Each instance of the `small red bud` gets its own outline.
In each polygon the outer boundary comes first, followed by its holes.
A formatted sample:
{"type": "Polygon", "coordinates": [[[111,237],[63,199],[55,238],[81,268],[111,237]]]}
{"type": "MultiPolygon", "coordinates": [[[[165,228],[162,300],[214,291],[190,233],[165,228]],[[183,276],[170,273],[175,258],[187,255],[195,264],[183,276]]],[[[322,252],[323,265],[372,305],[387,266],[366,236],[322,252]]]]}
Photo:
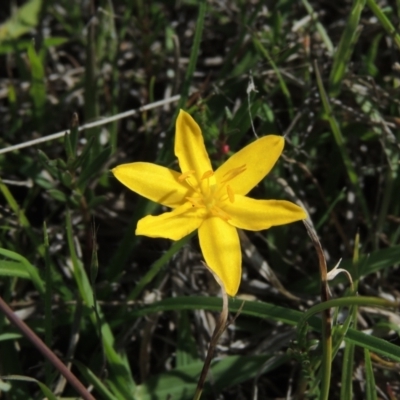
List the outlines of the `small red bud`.
{"type": "Polygon", "coordinates": [[[229,150],[230,150],[229,145],[225,144],[224,143],[221,147],[221,150],[222,154],[228,154],[229,150]]]}

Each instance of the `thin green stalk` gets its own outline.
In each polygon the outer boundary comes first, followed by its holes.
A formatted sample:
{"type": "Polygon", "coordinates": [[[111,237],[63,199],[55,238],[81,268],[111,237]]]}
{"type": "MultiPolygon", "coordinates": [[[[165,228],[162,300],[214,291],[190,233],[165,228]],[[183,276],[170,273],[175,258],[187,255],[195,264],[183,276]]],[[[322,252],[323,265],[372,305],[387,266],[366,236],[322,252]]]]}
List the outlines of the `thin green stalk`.
{"type": "Polygon", "coordinates": [[[346,71],[347,65],[351,57],[355,43],[357,42],[361,30],[359,24],[360,17],[365,5],[365,0],[355,0],[353,3],[353,7],[348,18],[336,52],[335,53],[329,81],[330,81],[330,94],[336,97],[339,93],[340,86],[346,71]]]}
{"type": "Polygon", "coordinates": [[[400,309],[400,302],[396,301],[392,301],[377,297],[369,296],[349,296],[339,298],[331,299],[325,302],[317,304],[304,313],[298,323],[299,330],[303,324],[307,322],[308,319],[315,315],[327,309],[337,307],[346,307],[355,306],[374,307],[391,308],[400,309]]]}
{"type": "Polygon", "coordinates": [[[336,143],[338,147],[350,181],[352,184],[365,217],[369,229],[372,225],[370,214],[363,194],[360,188],[360,185],[357,173],[354,168],[345,146],[345,141],[338,123],[333,114],[333,111],[330,104],[329,99],[325,90],[319,70],[317,62],[315,62],[314,67],[321,98],[324,109],[336,143]]]}
{"type": "Polygon", "coordinates": [[[400,36],[397,32],[397,30],[386,16],[382,11],[381,7],[377,4],[375,0],[366,0],[366,2],[368,6],[375,15],[383,27],[387,32],[393,39],[399,49],[400,49],[400,36]]]}
{"type": "Polygon", "coordinates": [[[321,37],[322,41],[323,41],[328,52],[331,56],[333,54],[334,48],[329,36],[323,25],[318,21],[318,17],[317,13],[315,13],[311,5],[308,1],[309,0],[302,0],[302,2],[307,11],[310,16],[315,22],[316,27],[321,37]]]}
{"type": "Polygon", "coordinates": [[[365,378],[366,385],[365,388],[366,400],[377,400],[377,393],[376,389],[374,373],[369,350],[364,348],[365,373],[366,380],[365,378]]]}
{"type": "Polygon", "coordinates": [[[147,272],[140,280],[129,295],[127,300],[132,301],[136,299],[142,291],[154,278],[160,271],[163,266],[184,246],[185,246],[194,235],[194,232],[181,239],[175,242],[166,253],[152,264],[147,272]]]}
{"type": "Polygon", "coordinates": [[[38,240],[37,236],[33,232],[31,228],[30,223],[26,216],[24,212],[19,206],[17,202],[12,194],[6,185],[2,181],[0,177],[0,190],[5,198],[9,206],[13,211],[16,215],[18,222],[22,227],[26,229],[26,232],[32,242],[35,246],[40,255],[43,256],[44,252],[43,246],[38,240]]]}
{"type": "Polygon", "coordinates": [[[270,55],[268,51],[258,38],[254,34],[252,38],[254,44],[256,48],[267,60],[270,64],[277,76],[281,90],[285,97],[288,105],[288,110],[290,119],[294,119],[293,105],[290,93],[285,82],[281,73],[278,67],[270,55]]]}
{"type": "Polygon", "coordinates": [[[383,228],[386,221],[389,209],[390,204],[392,200],[392,194],[394,183],[393,174],[394,176],[394,171],[389,167],[385,175],[385,180],[382,199],[380,205],[378,218],[376,223],[376,227],[374,236],[375,248],[377,249],[379,248],[378,243],[380,239],[381,233],[383,232],[383,228]]]}
{"type": "MultiPolygon", "coordinates": [[[[96,24],[94,17],[89,22],[87,32],[86,57],[84,83],[84,112],[85,120],[91,122],[99,117],[98,88],[98,49],[96,37],[98,34],[98,30],[102,28],[96,24]]],[[[92,159],[99,154],[101,149],[99,133],[101,132],[99,128],[86,129],[85,135],[88,140],[92,137],[94,138],[91,150],[91,157],[92,159]]],[[[90,2],[92,16],[95,15],[94,3],[90,2]]]]}
{"type": "MultiPolygon", "coordinates": [[[[330,306],[326,306],[329,301],[328,277],[326,260],[324,254],[321,244],[314,229],[307,221],[303,221],[308,234],[312,241],[318,256],[320,276],[320,287],[321,303],[320,303],[322,315],[322,324],[321,329],[322,333],[322,337],[321,341],[322,345],[322,354],[320,374],[321,374],[320,396],[320,400],[328,400],[329,396],[330,383],[332,363],[332,327],[331,329],[332,322],[330,306]]],[[[304,315],[305,317],[308,313],[307,311],[304,315]]]]}
{"type": "Polygon", "coordinates": [[[176,115],[179,111],[184,105],[188,97],[190,85],[194,73],[198,58],[201,40],[203,32],[204,22],[207,8],[207,4],[206,0],[201,0],[199,3],[199,12],[198,17],[196,23],[196,28],[192,48],[188,66],[186,72],[181,92],[181,97],[178,104],[176,115]]]}
{"type": "MultiPolygon", "coordinates": [[[[101,337],[99,338],[102,342],[107,359],[110,373],[115,380],[115,389],[119,391],[123,399],[133,399],[133,395],[136,385],[132,377],[129,364],[125,356],[116,351],[114,347],[115,340],[110,327],[105,320],[99,305],[97,310],[101,323],[101,337]]],[[[71,217],[69,211],[66,214],[66,225],[67,241],[73,267],[73,273],[81,298],[90,311],[89,318],[97,330],[98,320],[94,308],[94,300],[93,291],[81,260],[77,256],[74,243],[71,217]]]]}
{"type": "MultiPolygon", "coordinates": [[[[50,348],[52,343],[52,314],[51,310],[52,304],[52,277],[50,261],[49,252],[49,242],[47,228],[45,221],[43,224],[44,244],[44,252],[45,274],[45,291],[44,295],[45,305],[45,341],[46,345],[50,348]]],[[[51,377],[51,365],[47,362],[45,365],[45,382],[47,386],[50,386],[52,378],[51,377]]]]}
{"type": "Polygon", "coordinates": [[[248,34],[249,27],[254,26],[256,18],[259,18],[260,12],[265,3],[262,2],[258,2],[253,6],[253,10],[250,16],[246,19],[247,15],[245,12],[243,15],[244,20],[238,25],[241,27],[241,30],[237,36],[229,52],[226,57],[223,65],[217,76],[217,81],[226,79],[224,78],[232,72],[232,65],[234,65],[234,61],[241,52],[244,45],[245,39],[248,34]]]}
{"type": "MultiPolygon", "coordinates": [[[[353,398],[353,385],[352,387],[353,375],[354,363],[355,345],[352,343],[346,343],[343,356],[342,368],[341,385],[341,398],[353,398]]],[[[357,233],[355,240],[353,256],[354,278],[354,295],[358,294],[357,293],[358,283],[358,274],[359,252],[359,234],[357,233]]],[[[357,329],[357,323],[358,307],[354,304],[350,309],[349,318],[348,325],[352,320],[354,329],[357,329]]]]}

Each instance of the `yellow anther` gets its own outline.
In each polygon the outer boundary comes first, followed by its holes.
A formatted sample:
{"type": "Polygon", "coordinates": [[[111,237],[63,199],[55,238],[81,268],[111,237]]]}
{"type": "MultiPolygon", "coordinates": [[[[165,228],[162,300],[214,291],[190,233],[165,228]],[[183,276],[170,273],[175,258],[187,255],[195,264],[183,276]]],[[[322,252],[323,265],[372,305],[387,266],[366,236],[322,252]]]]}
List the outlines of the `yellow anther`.
{"type": "Polygon", "coordinates": [[[223,175],[224,178],[220,184],[225,183],[229,181],[245,171],[246,170],[246,166],[245,164],[239,167],[235,168],[234,168],[230,170],[223,175]]]}
{"type": "Polygon", "coordinates": [[[189,176],[194,174],[195,172],[194,170],[190,170],[188,171],[183,173],[178,177],[179,181],[183,181],[187,179],[189,176]]]}
{"type": "Polygon", "coordinates": [[[207,171],[206,171],[201,178],[201,180],[205,180],[205,179],[209,178],[214,175],[214,172],[211,170],[207,171]]]}
{"type": "Polygon", "coordinates": [[[235,195],[232,189],[228,184],[227,187],[226,186],[228,196],[231,203],[234,203],[235,197],[235,195]]]}

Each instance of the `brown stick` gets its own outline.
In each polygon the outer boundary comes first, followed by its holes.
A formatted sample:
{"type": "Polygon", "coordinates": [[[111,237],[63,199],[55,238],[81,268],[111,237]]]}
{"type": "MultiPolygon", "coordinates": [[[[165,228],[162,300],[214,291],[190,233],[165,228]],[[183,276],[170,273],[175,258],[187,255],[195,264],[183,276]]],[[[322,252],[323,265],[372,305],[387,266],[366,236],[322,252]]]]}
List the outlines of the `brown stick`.
{"type": "Polygon", "coordinates": [[[96,400],[80,381],[46,345],[29,327],[26,323],[19,318],[17,316],[4,300],[0,296],[0,309],[4,314],[23,334],[53,365],[67,380],[75,389],[84,400],[96,400]]]}
{"type": "Polygon", "coordinates": [[[223,303],[222,310],[215,328],[212,336],[210,342],[205,361],[204,362],[193,400],[199,400],[201,396],[210,366],[214,353],[216,347],[219,339],[225,330],[227,326],[228,310],[228,296],[225,291],[223,284],[219,280],[216,276],[217,281],[220,283],[222,291],[222,297],[223,303]]]}

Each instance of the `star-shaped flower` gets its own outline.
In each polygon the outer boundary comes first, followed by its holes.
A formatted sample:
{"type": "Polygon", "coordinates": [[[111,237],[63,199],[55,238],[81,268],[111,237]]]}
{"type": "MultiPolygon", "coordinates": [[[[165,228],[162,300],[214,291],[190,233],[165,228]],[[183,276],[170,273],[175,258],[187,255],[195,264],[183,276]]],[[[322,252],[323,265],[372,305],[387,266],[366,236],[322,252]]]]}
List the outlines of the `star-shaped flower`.
{"type": "Polygon", "coordinates": [[[200,246],[205,260],[210,269],[215,273],[223,284],[227,293],[232,296],[237,293],[241,278],[241,250],[237,228],[257,231],[307,218],[305,211],[293,203],[282,200],[255,200],[245,195],[268,174],[278,159],[284,147],[284,140],[281,136],[269,135],[258,139],[233,155],[214,172],[212,167],[199,126],[189,114],[181,109],[176,122],[175,153],[179,162],[181,173],[162,166],[144,162],[138,162],[120,165],[112,170],[116,178],[131,190],[153,201],[174,209],[157,216],[146,216],[138,222],[136,234],[178,240],[198,229],[200,246]]]}

